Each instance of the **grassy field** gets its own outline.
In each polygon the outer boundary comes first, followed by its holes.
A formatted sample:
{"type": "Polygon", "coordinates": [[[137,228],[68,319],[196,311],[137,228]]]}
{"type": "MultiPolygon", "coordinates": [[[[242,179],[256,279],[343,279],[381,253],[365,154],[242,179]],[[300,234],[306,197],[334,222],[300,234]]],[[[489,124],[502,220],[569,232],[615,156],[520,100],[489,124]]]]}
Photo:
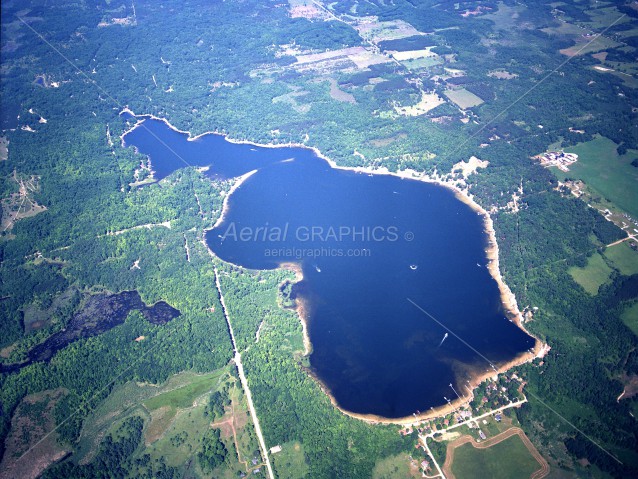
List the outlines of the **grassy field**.
{"type": "Polygon", "coordinates": [[[300,443],[295,441],[281,445],[282,449],[280,452],[271,455],[274,469],[278,477],[285,478],[303,478],[307,476],[308,472],[308,466],[306,463],[303,447],[300,443]]]}
{"type": "Polygon", "coordinates": [[[604,259],[599,253],[596,253],[587,259],[587,264],[584,268],[574,267],[569,268],[568,272],[576,282],[586,290],[589,294],[594,295],[598,294],[599,287],[608,281],[613,270],[607,264],[604,259]]]}
{"type": "Polygon", "coordinates": [[[372,476],[373,479],[394,479],[417,478],[421,477],[418,467],[412,466],[410,464],[411,462],[409,457],[405,452],[394,456],[390,456],[376,463],[372,476]]]}
{"type": "Polygon", "coordinates": [[[527,8],[522,5],[508,6],[501,2],[498,7],[498,10],[492,13],[489,13],[481,16],[481,18],[494,22],[493,30],[503,30],[508,31],[516,28],[517,20],[522,12],[527,8]]]}
{"type": "Polygon", "coordinates": [[[447,97],[458,106],[462,109],[465,109],[480,105],[484,102],[481,98],[465,89],[460,89],[458,90],[446,90],[443,94],[447,97]]]}
{"type": "Polygon", "coordinates": [[[428,56],[430,57],[425,57],[413,59],[402,60],[401,63],[409,69],[414,70],[422,69],[431,67],[442,63],[442,60],[437,56],[428,56]]]}
{"type": "Polygon", "coordinates": [[[599,137],[594,140],[576,145],[565,150],[579,155],[578,161],[570,167],[570,171],[566,173],[556,169],[552,169],[562,181],[567,177],[580,179],[594,191],[603,196],[620,208],[638,219],[638,189],[636,185],[638,181],[638,168],[632,166],[631,162],[638,157],[638,150],[629,150],[624,156],[619,156],[616,150],[617,144],[605,137],[599,137]]]}
{"type": "Polygon", "coordinates": [[[631,71],[635,65],[634,63],[620,63],[616,62],[617,69],[622,71],[614,71],[609,73],[621,79],[625,85],[631,88],[638,88],[638,80],[627,71],[631,71]]]}
{"type": "Polygon", "coordinates": [[[584,55],[589,53],[593,53],[617,47],[622,44],[603,36],[597,37],[590,36],[592,37],[575,37],[576,44],[573,46],[559,50],[564,55],[571,57],[579,55],[584,55]]]}
{"type": "Polygon", "coordinates": [[[203,415],[205,405],[203,404],[197,407],[186,410],[181,410],[176,413],[170,423],[163,432],[162,436],[149,446],[146,447],[145,452],[150,454],[152,458],[164,458],[168,466],[182,466],[186,459],[194,457],[199,450],[199,441],[209,427],[210,420],[203,415]]]}
{"type": "Polygon", "coordinates": [[[542,28],[541,31],[550,35],[570,35],[575,37],[583,34],[584,33],[589,32],[581,27],[571,23],[565,22],[561,22],[558,26],[554,26],[542,28]]]}
{"type": "Polygon", "coordinates": [[[591,18],[590,22],[586,22],[586,24],[597,30],[601,30],[606,28],[613,24],[618,25],[629,22],[631,21],[631,17],[625,16],[614,6],[609,6],[607,7],[598,8],[590,10],[585,10],[585,13],[591,18]]]}
{"type": "Polygon", "coordinates": [[[215,385],[215,379],[218,379],[222,372],[192,377],[190,382],[167,392],[158,395],[144,402],[147,409],[151,411],[166,406],[173,408],[187,408],[192,406],[195,399],[206,392],[211,391],[215,385]]]}
{"type": "Polygon", "coordinates": [[[395,105],[395,110],[399,115],[410,116],[418,116],[423,114],[446,102],[435,93],[422,93],[422,98],[418,103],[412,106],[400,107],[395,105]]]}
{"type": "MultiPolygon", "coordinates": [[[[228,375],[228,368],[223,368],[215,372],[201,375],[192,373],[181,373],[171,377],[167,382],[159,386],[129,382],[114,389],[107,399],[85,420],[76,455],[79,461],[89,461],[95,453],[101,440],[112,430],[117,422],[133,415],[139,415],[145,419],[144,442],[148,445],[156,442],[161,446],[161,438],[172,438],[171,430],[179,426],[181,412],[203,417],[204,400],[197,409],[193,407],[193,403],[210,391],[215,390],[228,375]]],[[[189,442],[192,447],[197,447],[200,437],[189,433],[189,442]]],[[[180,455],[184,460],[191,455],[180,455]]],[[[179,451],[186,453],[186,449],[179,451]]]]}
{"type": "MultiPolygon", "coordinates": [[[[518,420],[510,418],[506,416],[502,416],[502,420],[499,422],[492,417],[485,418],[488,424],[484,424],[482,419],[480,422],[480,426],[481,428],[488,438],[495,436],[505,431],[513,426],[519,426],[518,420]]],[[[474,431],[470,430],[466,433],[470,434],[474,431]]]]}
{"type": "Polygon", "coordinates": [[[605,257],[612,262],[614,266],[621,272],[621,274],[629,276],[634,274],[638,274],[638,252],[634,251],[626,242],[624,242],[606,249],[604,253],[605,257]]]}
{"type": "Polygon", "coordinates": [[[524,478],[528,477],[540,467],[539,463],[534,459],[522,441],[519,436],[513,436],[486,449],[476,449],[470,444],[462,445],[455,450],[454,461],[452,465],[452,471],[456,478],[462,479],[483,478],[501,479],[524,478]]]}
{"type": "Polygon", "coordinates": [[[638,337],[638,303],[634,303],[634,304],[627,308],[622,314],[621,318],[625,325],[635,333],[638,337]]]}

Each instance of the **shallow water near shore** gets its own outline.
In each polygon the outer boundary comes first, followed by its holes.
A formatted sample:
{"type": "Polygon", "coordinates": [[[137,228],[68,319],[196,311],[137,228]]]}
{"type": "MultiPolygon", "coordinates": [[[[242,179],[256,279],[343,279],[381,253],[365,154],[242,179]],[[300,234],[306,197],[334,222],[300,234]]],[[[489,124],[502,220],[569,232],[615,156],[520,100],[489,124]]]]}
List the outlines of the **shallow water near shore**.
{"type": "MultiPolygon", "coordinates": [[[[273,269],[286,262],[300,263],[304,278],[293,290],[304,303],[309,337],[314,349],[309,360],[315,376],[324,384],[340,407],[353,413],[398,418],[435,408],[457,398],[451,384],[461,396],[467,395],[466,380],[491,368],[485,358],[497,367],[534,346],[536,341],[507,318],[497,282],[488,272],[484,217],[456,197],[453,191],[443,186],[390,176],[367,174],[333,168],[311,150],[297,147],[267,148],[232,143],[217,135],[207,135],[189,143],[186,135],[174,131],[161,121],[147,119],[145,124],[191,165],[212,165],[207,174],[218,177],[235,177],[257,168],[230,196],[224,220],[205,236],[210,249],[222,259],[252,269],[273,269]]],[[[126,143],[149,155],[159,178],[185,165],[144,129],[138,127],[125,137],[126,143]]]]}

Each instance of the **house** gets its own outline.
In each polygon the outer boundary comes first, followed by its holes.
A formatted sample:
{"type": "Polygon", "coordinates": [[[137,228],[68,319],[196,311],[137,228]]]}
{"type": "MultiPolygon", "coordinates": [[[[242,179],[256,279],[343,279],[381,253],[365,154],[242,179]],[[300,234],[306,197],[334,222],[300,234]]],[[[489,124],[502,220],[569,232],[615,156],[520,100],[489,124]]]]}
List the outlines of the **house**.
{"type": "Polygon", "coordinates": [[[282,451],[282,447],[279,445],[273,446],[275,447],[270,448],[270,452],[271,454],[275,454],[280,452],[282,451]]]}
{"type": "Polygon", "coordinates": [[[486,438],[486,437],[482,430],[479,429],[479,435],[482,440],[485,440],[486,438]]]}

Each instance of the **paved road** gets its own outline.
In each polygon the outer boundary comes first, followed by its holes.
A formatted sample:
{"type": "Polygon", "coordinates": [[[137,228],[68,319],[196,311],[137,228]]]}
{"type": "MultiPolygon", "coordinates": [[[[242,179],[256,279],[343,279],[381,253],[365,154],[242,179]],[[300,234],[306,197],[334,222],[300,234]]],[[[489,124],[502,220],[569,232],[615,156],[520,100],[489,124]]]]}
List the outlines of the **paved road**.
{"type": "MultiPolygon", "coordinates": [[[[514,407],[518,407],[527,402],[526,398],[515,402],[513,402],[490,411],[479,416],[473,417],[467,420],[460,423],[454,424],[446,428],[445,431],[448,431],[465,425],[469,425],[469,423],[491,416],[506,409],[514,407]]],[[[435,433],[429,433],[428,437],[434,434],[435,433]]]]}

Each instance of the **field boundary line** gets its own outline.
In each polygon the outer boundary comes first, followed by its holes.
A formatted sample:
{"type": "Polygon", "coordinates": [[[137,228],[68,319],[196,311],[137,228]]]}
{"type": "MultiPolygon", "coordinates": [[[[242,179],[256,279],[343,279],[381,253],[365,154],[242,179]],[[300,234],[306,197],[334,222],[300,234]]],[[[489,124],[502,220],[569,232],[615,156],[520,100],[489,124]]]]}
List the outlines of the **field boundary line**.
{"type": "Polygon", "coordinates": [[[448,479],[455,479],[452,469],[454,458],[454,450],[466,444],[471,444],[473,448],[481,450],[487,449],[515,436],[519,436],[528,451],[538,463],[540,468],[530,475],[530,479],[541,479],[549,473],[549,465],[547,462],[534,446],[521,428],[514,426],[501,433],[482,442],[476,442],[475,438],[468,434],[462,436],[449,443],[447,446],[446,460],[442,468],[445,475],[448,479]]]}

